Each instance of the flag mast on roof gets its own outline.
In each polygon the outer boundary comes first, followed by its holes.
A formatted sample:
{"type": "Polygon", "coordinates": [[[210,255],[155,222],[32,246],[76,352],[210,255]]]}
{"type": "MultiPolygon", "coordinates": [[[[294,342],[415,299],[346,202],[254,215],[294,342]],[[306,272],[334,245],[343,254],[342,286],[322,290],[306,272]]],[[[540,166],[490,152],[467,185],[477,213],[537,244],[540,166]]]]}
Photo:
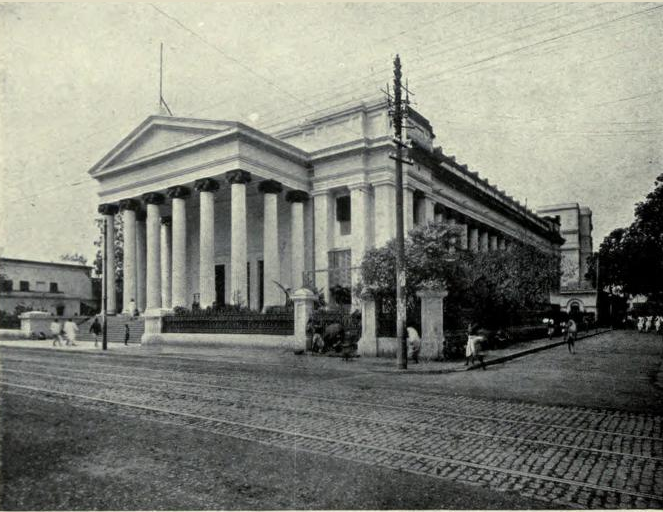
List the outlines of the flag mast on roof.
{"type": "Polygon", "coordinates": [[[159,111],[160,115],[166,115],[173,116],[172,112],[168,106],[163,96],[163,41],[160,46],[160,68],[159,99],[159,111]]]}

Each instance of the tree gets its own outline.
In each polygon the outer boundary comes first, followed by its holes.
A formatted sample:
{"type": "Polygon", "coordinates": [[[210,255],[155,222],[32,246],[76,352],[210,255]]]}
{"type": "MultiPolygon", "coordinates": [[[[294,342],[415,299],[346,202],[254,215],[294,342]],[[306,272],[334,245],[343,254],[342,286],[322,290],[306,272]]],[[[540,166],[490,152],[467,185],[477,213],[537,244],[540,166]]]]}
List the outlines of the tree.
{"type": "Polygon", "coordinates": [[[87,265],[87,257],[79,253],[68,253],[60,256],[61,261],[69,261],[78,263],[82,265],[87,265]]]}
{"type": "Polygon", "coordinates": [[[598,258],[599,289],[611,291],[620,290],[629,295],[645,295],[650,300],[660,300],[663,296],[663,173],[656,178],[654,190],[647,195],[645,200],[636,204],[635,211],[635,219],[629,227],[615,229],[602,241],[598,253],[589,260],[589,269],[587,277],[596,282],[595,276],[598,258]]]}
{"type": "MultiPolygon", "coordinates": [[[[559,286],[560,265],[559,256],[544,253],[533,247],[521,244],[513,244],[508,251],[474,252],[459,250],[454,229],[442,224],[434,223],[412,229],[406,242],[405,268],[406,276],[406,292],[410,303],[418,288],[425,286],[444,286],[448,291],[447,312],[450,322],[464,310],[468,311],[471,319],[487,327],[496,327],[517,323],[523,311],[549,307],[550,292],[559,286]]],[[[395,245],[392,240],[384,248],[369,250],[362,263],[362,284],[378,296],[393,296],[395,292],[395,245]]]]}

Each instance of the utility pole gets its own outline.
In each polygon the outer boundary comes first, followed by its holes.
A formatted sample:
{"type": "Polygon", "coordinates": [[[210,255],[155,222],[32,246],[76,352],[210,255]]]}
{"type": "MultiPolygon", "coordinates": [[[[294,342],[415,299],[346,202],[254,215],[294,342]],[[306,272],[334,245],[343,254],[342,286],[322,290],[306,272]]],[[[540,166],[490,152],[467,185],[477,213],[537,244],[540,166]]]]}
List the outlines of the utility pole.
{"type": "Polygon", "coordinates": [[[403,141],[403,105],[402,101],[401,66],[400,58],[397,54],[394,60],[394,95],[392,115],[396,148],[395,165],[396,234],[397,249],[396,264],[396,299],[397,305],[396,334],[398,342],[397,355],[397,369],[407,369],[407,344],[405,336],[406,308],[406,302],[405,287],[406,283],[405,272],[405,264],[403,202],[403,166],[402,150],[405,145],[403,141]]]}
{"type": "MultiPolygon", "coordinates": [[[[103,258],[102,262],[103,270],[103,290],[102,294],[103,310],[102,345],[102,350],[107,350],[107,291],[108,285],[107,254],[107,223],[108,221],[107,216],[104,216],[103,243],[103,258]]],[[[115,280],[113,278],[113,285],[115,284],[115,280]]]]}

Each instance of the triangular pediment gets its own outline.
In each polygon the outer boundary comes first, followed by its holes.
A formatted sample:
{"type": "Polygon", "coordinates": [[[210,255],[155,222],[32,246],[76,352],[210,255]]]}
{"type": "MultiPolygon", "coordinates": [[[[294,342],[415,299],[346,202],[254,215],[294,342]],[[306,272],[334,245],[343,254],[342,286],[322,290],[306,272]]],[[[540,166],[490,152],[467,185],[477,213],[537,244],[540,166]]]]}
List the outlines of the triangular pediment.
{"type": "Polygon", "coordinates": [[[89,172],[94,175],[98,171],[133,163],[193,145],[207,140],[223,133],[235,127],[236,123],[217,121],[208,121],[152,116],[145,121],[117,145],[100,161],[89,172]]]}

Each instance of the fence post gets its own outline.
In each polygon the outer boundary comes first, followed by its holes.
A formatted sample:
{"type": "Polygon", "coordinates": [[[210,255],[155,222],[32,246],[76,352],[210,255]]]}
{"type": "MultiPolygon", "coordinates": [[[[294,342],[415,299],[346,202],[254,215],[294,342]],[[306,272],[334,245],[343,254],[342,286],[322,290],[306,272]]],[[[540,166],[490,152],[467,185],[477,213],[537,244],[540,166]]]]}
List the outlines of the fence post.
{"type": "Polygon", "coordinates": [[[421,357],[427,359],[439,359],[443,357],[444,351],[443,307],[443,300],[448,294],[446,290],[442,288],[426,288],[417,292],[417,296],[421,298],[421,337],[422,341],[421,352],[421,357]]]}
{"type": "Polygon", "coordinates": [[[163,330],[163,316],[172,315],[173,311],[169,309],[164,309],[156,308],[154,309],[146,310],[143,315],[144,321],[144,332],[141,338],[141,344],[147,345],[153,343],[158,343],[161,339],[161,334],[163,330]]]}
{"type": "Polygon", "coordinates": [[[292,298],[294,305],[294,325],[295,347],[295,351],[305,351],[307,348],[307,327],[313,311],[316,295],[311,291],[305,288],[300,288],[293,293],[292,298]]]}
{"type": "Polygon", "coordinates": [[[377,351],[376,318],[376,304],[375,299],[371,292],[365,290],[361,296],[362,330],[362,335],[358,344],[358,351],[360,355],[371,357],[377,357],[377,351]]]}

